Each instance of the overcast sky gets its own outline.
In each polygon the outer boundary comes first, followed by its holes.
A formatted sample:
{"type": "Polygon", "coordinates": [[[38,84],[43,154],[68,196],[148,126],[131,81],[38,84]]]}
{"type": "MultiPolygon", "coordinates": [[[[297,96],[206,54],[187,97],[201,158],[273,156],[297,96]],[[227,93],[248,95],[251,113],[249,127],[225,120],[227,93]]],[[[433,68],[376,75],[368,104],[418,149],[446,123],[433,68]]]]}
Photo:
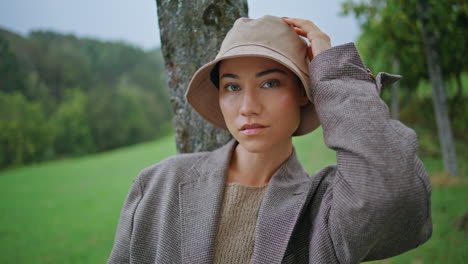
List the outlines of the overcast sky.
{"type": "MultiPolygon", "coordinates": [[[[46,29],[83,36],[106,40],[121,40],[146,49],[160,46],[159,31],[157,21],[156,0],[40,0],[0,0],[0,27],[19,33],[26,34],[31,30],[38,29],[46,29]]],[[[337,45],[349,42],[356,41],[359,31],[355,18],[339,16],[340,4],[343,0],[299,0],[295,1],[265,0],[249,0],[249,17],[256,18],[269,14],[278,16],[297,17],[311,20],[332,38],[332,45],[337,45]]]]}

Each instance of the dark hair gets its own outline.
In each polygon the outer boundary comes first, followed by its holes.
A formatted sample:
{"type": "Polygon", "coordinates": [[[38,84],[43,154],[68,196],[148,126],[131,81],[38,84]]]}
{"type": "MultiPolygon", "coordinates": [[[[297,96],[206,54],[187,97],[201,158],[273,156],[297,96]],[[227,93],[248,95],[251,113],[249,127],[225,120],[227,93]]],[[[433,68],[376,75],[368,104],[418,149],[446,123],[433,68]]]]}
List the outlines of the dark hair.
{"type": "Polygon", "coordinates": [[[217,62],[210,73],[210,78],[212,82],[218,90],[219,88],[219,70],[221,62],[220,60],[219,62],[217,62]]]}

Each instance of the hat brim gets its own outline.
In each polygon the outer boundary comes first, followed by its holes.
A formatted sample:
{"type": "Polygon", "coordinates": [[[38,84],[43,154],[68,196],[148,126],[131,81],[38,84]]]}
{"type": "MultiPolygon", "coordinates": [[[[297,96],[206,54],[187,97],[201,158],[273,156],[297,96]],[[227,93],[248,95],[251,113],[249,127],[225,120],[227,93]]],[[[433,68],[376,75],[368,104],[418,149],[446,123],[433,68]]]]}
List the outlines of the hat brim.
{"type": "MultiPolygon", "coordinates": [[[[218,88],[212,82],[210,76],[211,72],[217,63],[225,59],[243,57],[263,57],[271,59],[283,65],[297,75],[302,83],[307,95],[311,98],[309,94],[310,88],[310,80],[308,75],[290,60],[286,57],[279,53],[266,47],[258,45],[243,45],[232,48],[214,60],[206,64],[196,71],[189,85],[185,95],[186,99],[201,116],[214,125],[227,131],[227,127],[219,105],[218,88]]],[[[299,126],[293,135],[297,136],[306,134],[316,129],[320,124],[314,105],[310,102],[306,105],[301,107],[301,121],[299,126]]]]}

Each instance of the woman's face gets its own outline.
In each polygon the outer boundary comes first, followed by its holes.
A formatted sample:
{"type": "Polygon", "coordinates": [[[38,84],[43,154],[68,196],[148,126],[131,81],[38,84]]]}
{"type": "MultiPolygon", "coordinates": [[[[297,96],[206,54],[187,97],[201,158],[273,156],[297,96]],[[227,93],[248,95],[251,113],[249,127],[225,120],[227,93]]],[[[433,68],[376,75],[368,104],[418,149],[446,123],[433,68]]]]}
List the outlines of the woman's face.
{"type": "Polygon", "coordinates": [[[228,130],[244,148],[251,152],[264,152],[285,144],[290,144],[292,135],[298,127],[300,122],[300,107],[308,102],[306,95],[301,91],[295,74],[279,63],[270,59],[261,57],[243,57],[223,60],[219,69],[219,102],[228,130]]]}

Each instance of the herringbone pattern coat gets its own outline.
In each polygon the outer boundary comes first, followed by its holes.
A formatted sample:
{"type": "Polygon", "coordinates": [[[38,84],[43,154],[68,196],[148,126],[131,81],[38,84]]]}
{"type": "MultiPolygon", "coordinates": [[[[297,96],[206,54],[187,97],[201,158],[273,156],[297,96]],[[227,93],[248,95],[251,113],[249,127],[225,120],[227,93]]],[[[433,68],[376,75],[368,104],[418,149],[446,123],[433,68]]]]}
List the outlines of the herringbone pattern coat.
{"type": "MultiPolygon", "coordinates": [[[[261,205],[256,227],[253,263],[260,264],[287,263],[358,263],[362,261],[391,257],[416,247],[428,239],[432,231],[430,199],[431,189],[427,173],[416,153],[418,143],[416,133],[398,121],[390,119],[388,108],[378,94],[385,83],[394,81],[398,76],[381,73],[375,79],[366,69],[354,45],[350,43],[326,50],[314,58],[309,66],[311,81],[311,92],[322,126],[326,145],[336,151],[337,165],[330,165],[310,175],[302,167],[295,152],[282,165],[271,178],[261,205]]],[[[212,263],[214,244],[222,199],[225,174],[231,153],[237,142],[233,140],[214,152],[176,155],[143,170],[136,178],[122,210],[113,248],[108,263],[212,263]]]]}

